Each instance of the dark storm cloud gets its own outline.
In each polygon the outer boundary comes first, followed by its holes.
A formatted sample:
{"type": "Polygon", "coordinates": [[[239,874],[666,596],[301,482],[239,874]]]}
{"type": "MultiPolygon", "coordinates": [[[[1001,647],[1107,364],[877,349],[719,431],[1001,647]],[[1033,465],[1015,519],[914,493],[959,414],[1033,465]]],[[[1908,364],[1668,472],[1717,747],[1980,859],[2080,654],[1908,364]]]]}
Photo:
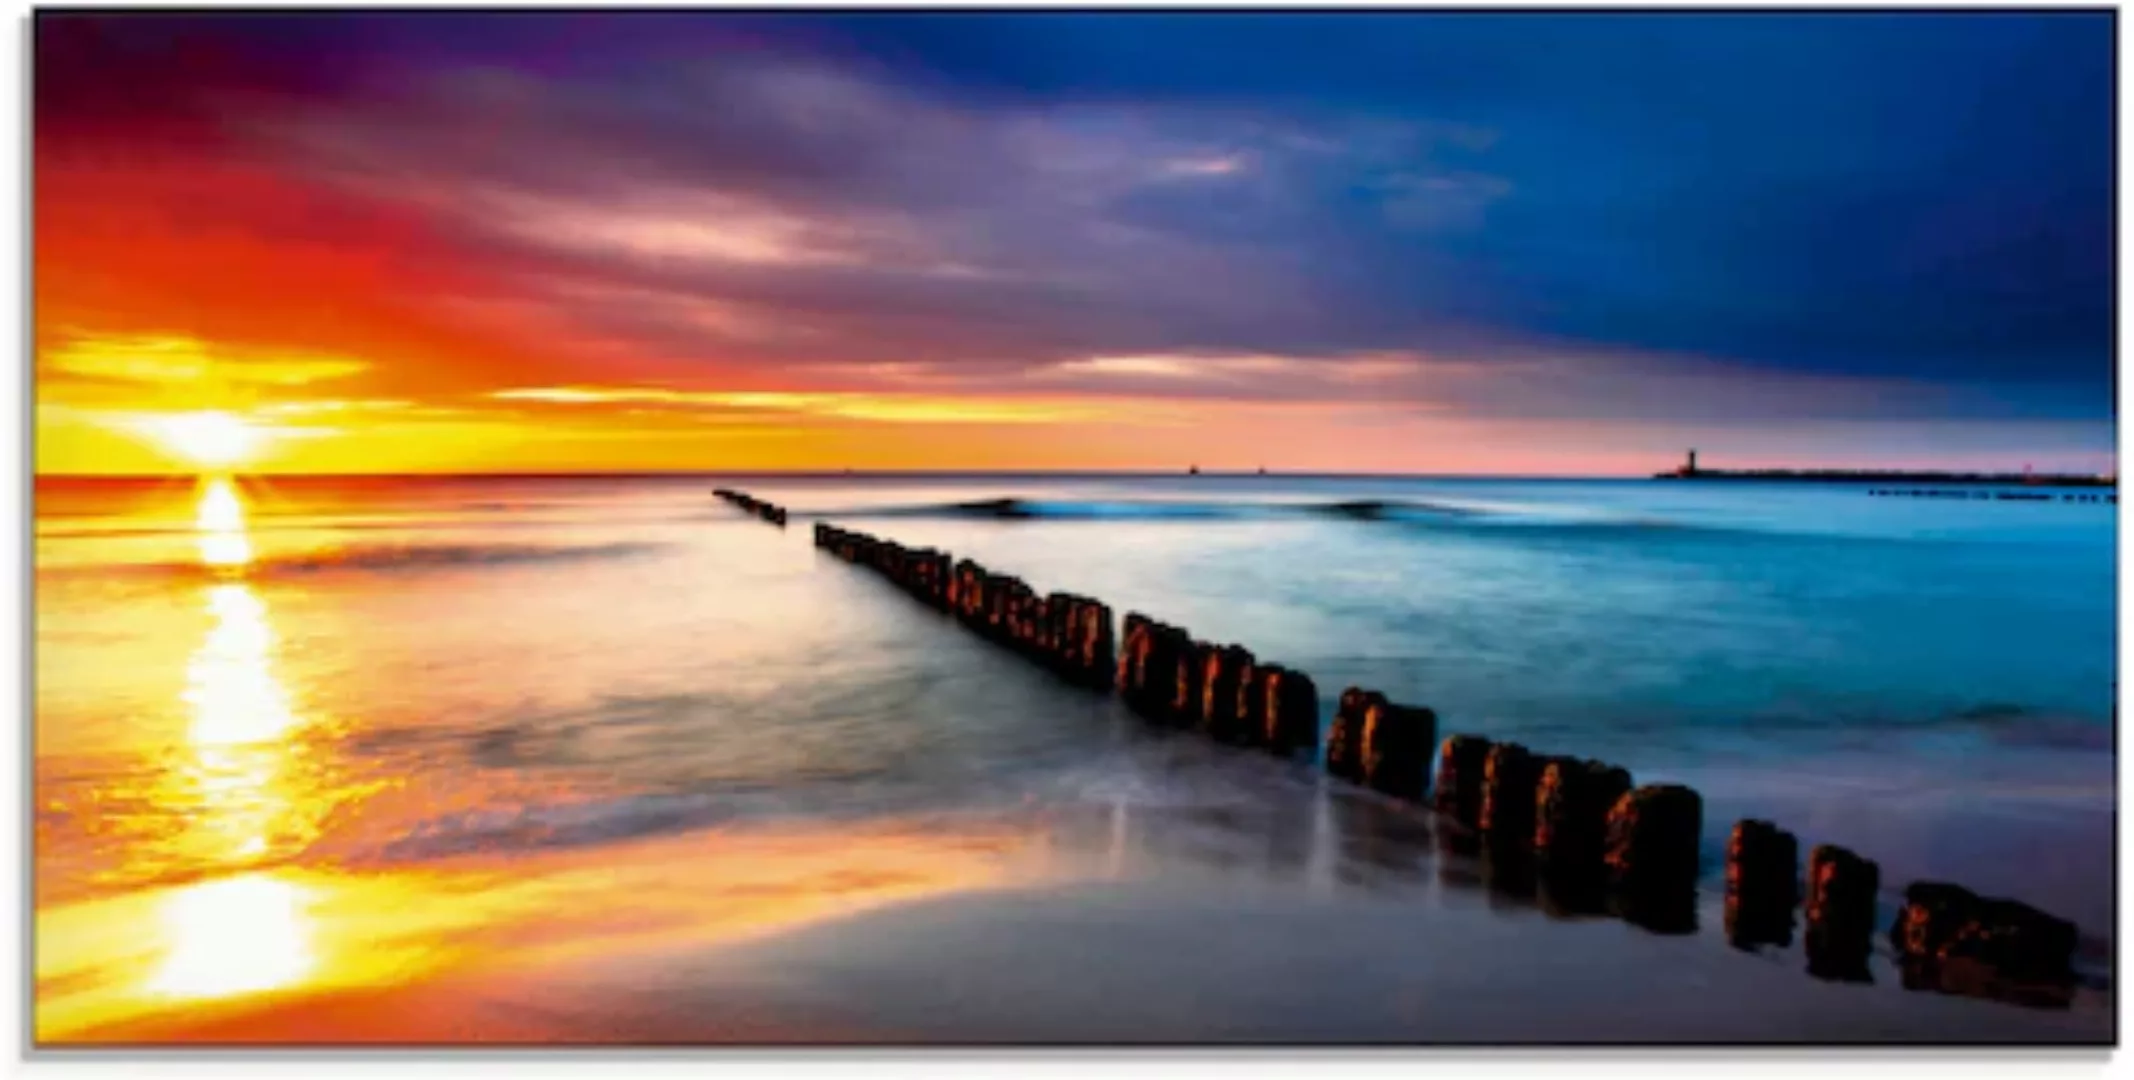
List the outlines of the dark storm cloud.
{"type": "MultiPolygon", "coordinates": [[[[883,45],[878,27],[856,23],[851,40],[948,76],[977,97],[1026,102],[1059,98],[1167,103],[1255,100],[1278,109],[1426,116],[1492,133],[1485,168],[1501,196],[1488,201],[1483,228],[1421,241],[1395,230],[1349,232],[1356,306],[1376,315],[1413,296],[1411,269],[1442,259],[1472,283],[1473,312],[1513,332],[1641,350],[1724,357],[1787,370],[2076,383],[2101,394],[2109,375],[2112,236],[2112,18],[2103,13],[1561,16],[1146,17],[1119,24],[1070,17],[914,23],[883,45]]],[[[1327,223],[1351,218],[1340,197],[1368,191],[1320,188],[1327,223]]]]}

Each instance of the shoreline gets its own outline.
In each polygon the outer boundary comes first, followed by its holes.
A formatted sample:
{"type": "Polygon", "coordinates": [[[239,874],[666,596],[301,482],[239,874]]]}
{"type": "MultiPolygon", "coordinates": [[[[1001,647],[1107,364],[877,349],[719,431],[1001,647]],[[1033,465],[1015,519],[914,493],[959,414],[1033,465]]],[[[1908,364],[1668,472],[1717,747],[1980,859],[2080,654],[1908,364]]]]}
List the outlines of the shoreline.
{"type": "MultiPolygon", "coordinates": [[[[648,480],[691,481],[741,480],[829,482],[1003,480],[1063,481],[1212,480],[1538,482],[1549,483],[1636,482],[1665,479],[1784,481],[1819,483],[1920,481],[2047,486],[2114,487],[2117,483],[2074,473],[2064,484],[2050,479],[2027,481],[2019,474],[1992,475],[1900,471],[1826,474],[1705,471],[1686,477],[1677,471],[1594,474],[1552,473],[1345,472],[1205,469],[1195,473],[1181,469],[1071,470],[1013,469],[981,470],[689,470],[639,471],[413,472],[394,473],[233,471],[232,478],[270,482],[510,481],[515,480],[648,480]],[[1973,480],[1947,479],[1967,475],[1981,477],[1973,480]]],[[[206,474],[188,470],[162,473],[36,473],[32,484],[187,484],[206,474]]]]}
{"type": "MultiPolygon", "coordinates": [[[[2044,1009],[1904,988],[1885,939],[1877,941],[1868,985],[1821,981],[1804,970],[1800,943],[1748,952],[1727,944],[1718,888],[1701,884],[1693,933],[1655,933],[1605,914],[1556,909],[1440,840],[1434,814],[1369,795],[1298,784],[1282,799],[1054,807],[958,832],[936,819],[760,833],[703,831],[556,855],[474,858],[364,884],[314,907],[317,977],[283,989],[190,1003],[142,995],[155,950],[135,944],[38,977],[39,1049],[176,1045],[1098,1045],[1530,1045],[1616,1043],[2046,1042],[2102,1045],[2111,1039],[2114,993],[2107,979],[2087,977],[2066,1009],[2044,1009]],[[72,1023],[46,989],[101,980],[104,1001],[76,1001],[72,1023]]],[[[65,909],[38,913],[39,956],[48,957],[65,909]]],[[[155,897],[133,896],[92,903],[153,905],[155,897]]]]}

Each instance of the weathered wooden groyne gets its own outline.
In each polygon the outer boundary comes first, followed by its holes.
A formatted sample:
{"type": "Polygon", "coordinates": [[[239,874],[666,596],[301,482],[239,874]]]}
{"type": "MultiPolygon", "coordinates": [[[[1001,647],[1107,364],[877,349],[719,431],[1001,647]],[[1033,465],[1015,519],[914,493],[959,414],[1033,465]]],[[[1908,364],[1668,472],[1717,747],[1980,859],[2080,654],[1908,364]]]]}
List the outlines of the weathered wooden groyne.
{"type": "Polygon", "coordinates": [[[1316,755],[1318,743],[1317,689],[1308,676],[1278,663],[1264,663],[1240,644],[1219,645],[1193,637],[1189,631],[1135,611],[1125,617],[1123,645],[1112,683],[1130,710],[1156,726],[1198,732],[1223,743],[1258,748],[1284,757],[1305,753],[1316,755]]]}
{"type": "Polygon", "coordinates": [[[712,492],[719,498],[753,514],[768,523],[784,528],[787,523],[788,513],[784,507],[761,500],[744,492],[719,487],[712,492]]]}
{"type": "MultiPolygon", "coordinates": [[[[818,522],[813,543],[844,561],[876,571],[908,594],[1081,687],[1117,693],[1128,709],[1158,728],[1188,731],[1237,747],[1318,760],[1328,776],[1433,810],[1441,844],[1482,858],[1492,881],[1529,884],[1545,908],[1572,913],[1607,913],[1659,933],[1693,933],[1704,814],[1700,793],[1680,784],[1636,784],[1629,769],[1609,762],[1536,751],[1518,743],[1456,732],[1439,739],[1439,716],[1428,707],[1396,703],[1374,690],[1352,686],[1340,692],[1319,754],[1319,694],[1309,674],[1260,659],[1243,645],[1215,643],[1140,612],[1126,613],[1115,650],[1111,606],[1090,597],[1057,592],[1041,596],[1023,580],[934,548],[912,548],[868,534],[818,522]]],[[[1795,908],[1805,915],[1804,945],[1810,974],[1837,981],[1868,981],[1880,890],[1880,866],[1845,848],[1823,843],[1809,853],[1804,881],[1797,837],[1769,821],[1747,818],[1733,825],[1724,854],[1725,930],[1730,944],[1746,950],[1792,944],[1795,908]]],[[[2076,927],[2017,900],[1983,898],[1955,884],[1922,880],[1909,886],[1887,935],[1907,987],[2049,1006],[2066,1006],[2073,994],[2076,927]]]]}
{"type": "Polygon", "coordinates": [[[912,548],[874,536],[818,523],[814,531],[815,545],[846,561],[872,569],[923,603],[954,618],[973,631],[1047,667],[1068,682],[1092,689],[1109,689],[1114,665],[1113,619],[1110,608],[1085,596],[1056,592],[1041,597],[1017,576],[995,573],[970,559],[953,562],[948,553],[929,548],[912,548]]]}

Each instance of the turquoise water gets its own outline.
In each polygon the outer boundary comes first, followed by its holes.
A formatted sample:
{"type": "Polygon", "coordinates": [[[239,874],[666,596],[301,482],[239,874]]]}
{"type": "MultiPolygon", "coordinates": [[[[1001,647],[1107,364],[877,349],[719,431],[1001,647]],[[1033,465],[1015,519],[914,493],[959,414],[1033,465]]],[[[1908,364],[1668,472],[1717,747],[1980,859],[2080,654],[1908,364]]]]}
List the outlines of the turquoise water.
{"type": "Polygon", "coordinates": [[[1072,693],[870,576],[813,550],[808,527],[819,519],[974,558],[1046,590],[1083,592],[1309,672],[1330,704],[1351,683],[1437,709],[1442,727],[1618,761],[1643,780],[1685,780],[1706,794],[1708,846],[1740,815],[1773,816],[1809,843],[1841,842],[1883,862],[1885,887],[1933,875],[2024,898],[2110,934],[2113,796],[2116,505],[1877,498],[1854,486],[1633,481],[1312,479],[1252,477],[241,480],[246,559],[203,567],[198,487],[44,481],[38,492],[37,642],[38,892],[43,901],[98,895],[240,866],[410,864],[470,851],[596,846],[644,836],[793,820],[1247,799],[1264,771],[1215,748],[1188,759],[1106,699],[1072,693]],[[194,777],[204,724],[237,756],[271,746],[305,796],[260,819],[258,841],[211,853],[202,830],[233,812],[194,777]],[[711,498],[725,484],[790,507],[793,527],[781,533],[711,498]]]}

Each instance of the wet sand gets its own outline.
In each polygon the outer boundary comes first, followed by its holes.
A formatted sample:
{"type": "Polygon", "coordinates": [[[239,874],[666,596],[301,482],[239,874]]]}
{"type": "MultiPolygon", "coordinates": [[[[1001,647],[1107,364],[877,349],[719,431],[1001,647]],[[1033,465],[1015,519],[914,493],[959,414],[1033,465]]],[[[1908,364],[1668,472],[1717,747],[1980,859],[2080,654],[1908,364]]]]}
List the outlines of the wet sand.
{"type": "MultiPolygon", "coordinates": [[[[40,974],[39,1037],[45,1046],[177,1044],[1002,1044],[2109,1043],[2113,1034],[2112,996],[2096,975],[2064,1010],[1903,989],[1880,941],[1869,985],[1811,978],[1799,947],[1745,952],[1726,943],[1716,887],[1708,876],[1694,933],[1658,934],[1602,915],[1567,917],[1485,883],[1480,864],[1438,846],[1431,815],[1290,773],[1284,796],[1249,804],[1117,802],[1037,809],[991,822],[897,821],[768,834],[704,833],[497,865],[468,861],[391,888],[374,878],[312,913],[322,954],[410,957],[401,964],[319,963],[318,976],[270,991],[173,1002],[138,993],[149,955],[40,974]],[[83,1003],[100,980],[105,999],[83,1003]]],[[[40,948],[64,925],[65,909],[39,918],[40,948]]]]}

